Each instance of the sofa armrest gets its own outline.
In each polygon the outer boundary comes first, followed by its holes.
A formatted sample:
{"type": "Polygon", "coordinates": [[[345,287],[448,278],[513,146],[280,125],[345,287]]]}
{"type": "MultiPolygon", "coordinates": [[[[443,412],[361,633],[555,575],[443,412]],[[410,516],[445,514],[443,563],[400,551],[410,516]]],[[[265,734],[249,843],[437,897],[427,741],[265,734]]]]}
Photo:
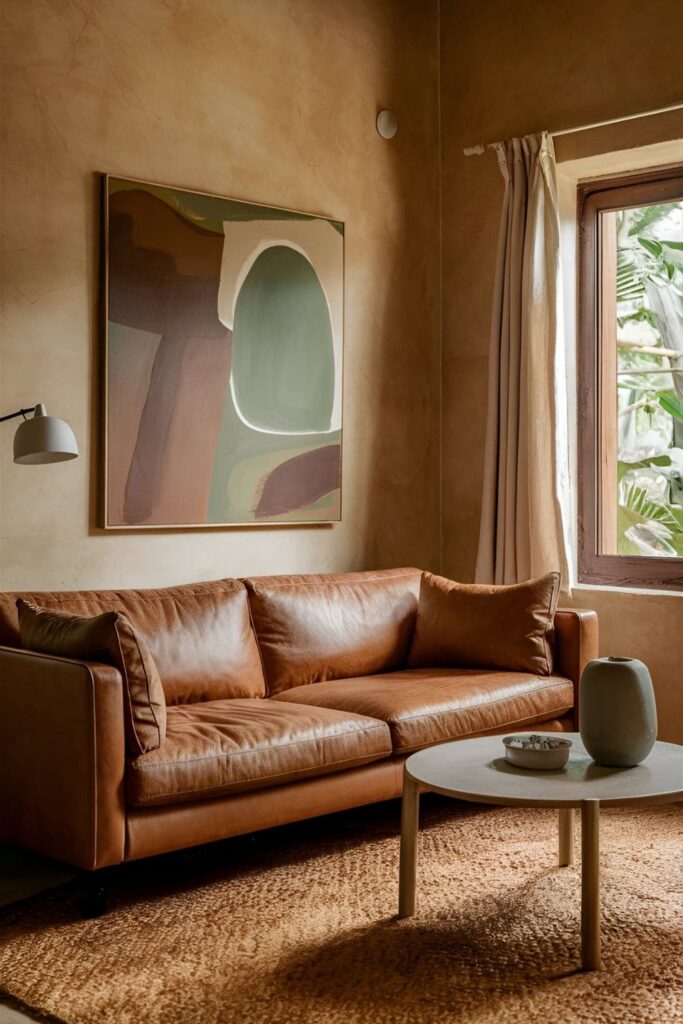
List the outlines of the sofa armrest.
{"type": "Polygon", "coordinates": [[[124,857],[125,829],[124,780],[125,760],[122,681],[119,671],[111,666],[59,658],[19,649],[0,647],[0,700],[2,728],[0,747],[0,832],[2,838],[82,868],[93,869],[121,861],[124,857]]]}
{"type": "Polygon", "coordinates": [[[557,609],[554,621],[554,663],[556,672],[572,681],[574,688],[574,724],[578,729],[579,682],[581,674],[587,662],[598,657],[598,619],[595,611],[581,609],[557,609]]]}

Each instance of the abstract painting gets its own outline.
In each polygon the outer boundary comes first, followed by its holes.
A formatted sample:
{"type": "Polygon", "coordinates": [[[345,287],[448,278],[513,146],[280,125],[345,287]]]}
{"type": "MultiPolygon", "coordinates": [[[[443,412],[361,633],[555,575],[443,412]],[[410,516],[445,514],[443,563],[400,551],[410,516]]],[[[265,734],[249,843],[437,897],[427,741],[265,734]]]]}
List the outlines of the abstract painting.
{"type": "Polygon", "coordinates": [[[104,402],[105,468],[104,525],[108,528],[198,527],[250,524],[327,522],[340,520],[342,395],[344,225],[328,218],[106,175],[104,179],[105,223],[105,373],[104,402]]]}

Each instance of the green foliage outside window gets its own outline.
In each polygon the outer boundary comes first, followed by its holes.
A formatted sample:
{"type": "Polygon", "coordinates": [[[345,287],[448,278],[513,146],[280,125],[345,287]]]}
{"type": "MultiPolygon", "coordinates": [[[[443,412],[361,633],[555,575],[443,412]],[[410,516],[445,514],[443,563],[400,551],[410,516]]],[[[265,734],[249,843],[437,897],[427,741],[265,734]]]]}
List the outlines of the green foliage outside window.
{"type": "Polygon", "coordinates": [[[683,557],[683,201],[618,211],[617,218],[617,271],[616,275],[618,394],[618,501],[617,550],[620,555],[683,557]]]}

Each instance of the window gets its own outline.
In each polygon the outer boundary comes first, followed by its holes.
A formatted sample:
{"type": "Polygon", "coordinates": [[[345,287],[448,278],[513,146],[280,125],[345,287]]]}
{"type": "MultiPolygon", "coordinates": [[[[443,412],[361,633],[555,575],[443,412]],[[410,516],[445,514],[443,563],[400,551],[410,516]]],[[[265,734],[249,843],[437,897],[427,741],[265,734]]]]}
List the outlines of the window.
{"type": "Polygon", "coordinates": [[[683,166],[578,185],[579,240],[579,390],[578,395],[579,581],[683,590],[683,166]]]}

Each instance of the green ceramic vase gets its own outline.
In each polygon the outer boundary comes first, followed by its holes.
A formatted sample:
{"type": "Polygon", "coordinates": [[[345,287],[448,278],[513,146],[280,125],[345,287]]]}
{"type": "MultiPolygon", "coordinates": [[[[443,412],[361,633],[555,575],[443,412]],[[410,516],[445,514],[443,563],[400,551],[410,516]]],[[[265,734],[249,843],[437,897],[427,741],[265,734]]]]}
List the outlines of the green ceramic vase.
{"type": "Polygon", "coordinates": [[[656,706],[651,678],[646,665],[637,659],[613,657],[604,657],[589,662],[582,673],[579,690],[579,725],[581,738],[586,749],[596,763],[605,766],[626,768],[637,765],[647,757],[655,743],[657,732],[656,706]]]}

